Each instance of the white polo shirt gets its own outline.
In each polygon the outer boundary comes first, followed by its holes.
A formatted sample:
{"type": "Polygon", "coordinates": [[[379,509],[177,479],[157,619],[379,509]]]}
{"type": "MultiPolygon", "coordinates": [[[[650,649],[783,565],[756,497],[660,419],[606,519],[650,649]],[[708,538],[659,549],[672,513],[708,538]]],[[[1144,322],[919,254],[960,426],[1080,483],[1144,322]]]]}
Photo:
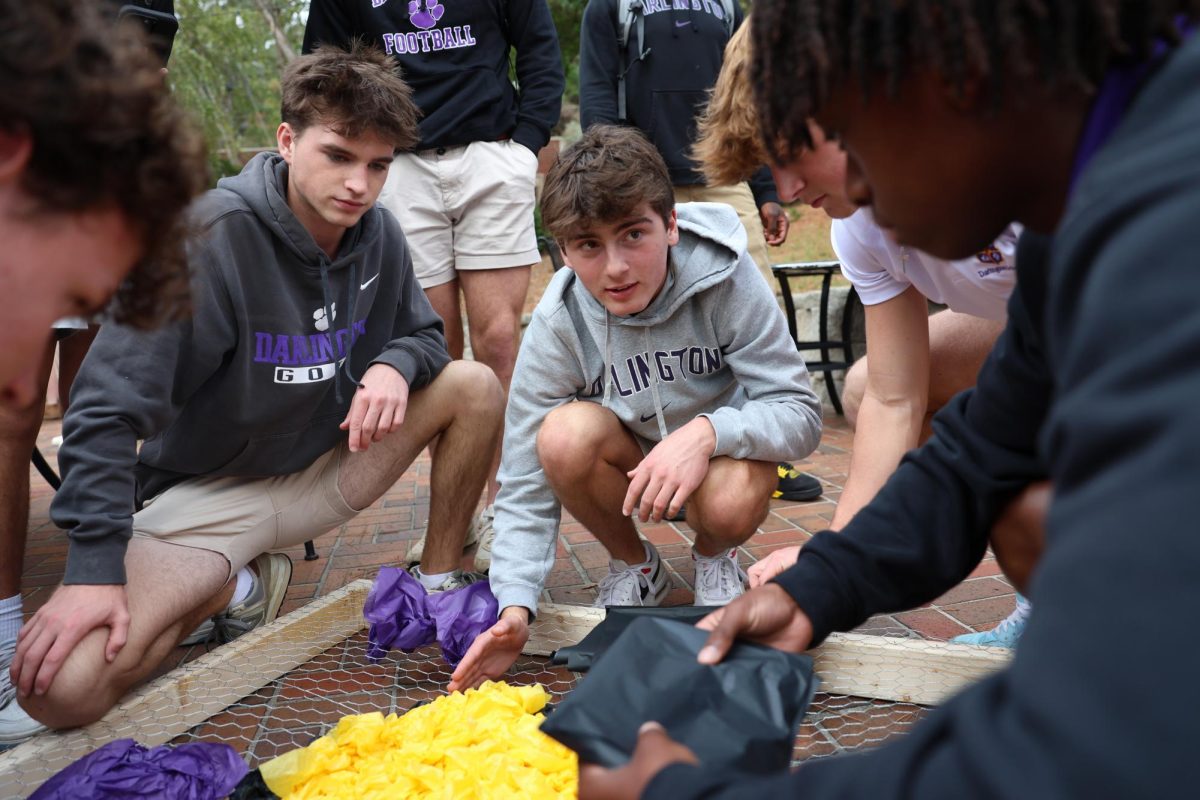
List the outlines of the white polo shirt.
{"type": "Polygon", "coordinates": [[[855,287],[864,305],[877,305],[899,295],[912,286],[929,299],[962,313],[994,320],[1005,320],[1007,300],[1016,282],[1015,250],[1022,226],[1014,223],[1005,230],[992,246],[970,258],[951,261],[936,258],[913,248],[899,245],[892,241],[876,223],[869,209],[862,208],[848,218],[832,222],[832,242],[844,275],[855,287]]]}

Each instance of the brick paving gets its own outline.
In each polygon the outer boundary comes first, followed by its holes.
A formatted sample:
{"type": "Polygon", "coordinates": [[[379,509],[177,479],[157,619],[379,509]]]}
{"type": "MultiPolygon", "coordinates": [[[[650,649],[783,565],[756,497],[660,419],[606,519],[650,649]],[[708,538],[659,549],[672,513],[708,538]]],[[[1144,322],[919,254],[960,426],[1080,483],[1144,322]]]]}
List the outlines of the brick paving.
{"type": "MultiPolygon", "coordinates": [[[[372,578],[380,565],[399,563],[428,522],[430,460],[425,452],[384,497],[349,523],[316,539],[318,560],[305,562],[301,547],[287,551],[294,561],[294,574],[281,611],[285,613],[360,578],[372,578]]],[[[871,619],[859,630],[877,634],[944,640],[961,633],[990,629],[1013,609],[1013,590],[989,554],[972,575],[933,603],[916,610],[871,619]]],[[[827,411],[825,434],[818,451],[796,465],[820,479],[826,490],[819,500],[800,504],[775,500],[758,533],[740,549],[743,567],[784,546],[802,545],[818,531],[828,526],[849,466],[852,434],[844,420],[827,411]]],[[[31,469],[31,513],[22,588],[27,616],[42,605],[61,578],[66,556],[66,538],[47,518],[52,489],[31,469]]],[[[606,572],[607,559],[602,547],[581,525],[565,514],[559,537],[556,561],[542,599],[559,603],[590,604],[595,596],[595,584],[606,572]]],[[[641,526],[642,534],[660,548],[674,585],[665,603],[672,605],[691,603],[693,572],[689,549],[693,537],[686,523],[661,523],[641,526]]],[[[60,422],[48,420],[41,432],[38,445],[53,465],[56,451],[51,439],[60,433],[60,422]]],[[[197,648],[182,648],[162,666],[164,671],[196,654],[197,648]]]]}

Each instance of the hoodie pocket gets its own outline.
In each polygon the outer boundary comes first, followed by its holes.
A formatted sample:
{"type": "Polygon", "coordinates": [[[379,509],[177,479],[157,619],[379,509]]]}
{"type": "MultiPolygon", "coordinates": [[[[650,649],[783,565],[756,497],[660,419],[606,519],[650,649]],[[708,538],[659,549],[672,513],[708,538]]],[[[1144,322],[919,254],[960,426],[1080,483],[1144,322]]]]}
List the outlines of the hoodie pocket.
{"type": "Polygon", "coordinates": [[[652,98],[652,113],[649,137],[663,156],[670,170],[693,169],[694,165],[688,153],[692,142],[696,137],[697,116],[707,101],[707,92],[703,90],[676,90],[672,91],[654,91],[652,98]]]}
{"type": "Polygon", "coordinates": [[[247,477],[252,478],[289,474],[304,469],[313,461],[336,444],[341,432],[337,427],[342,415],[325,415],[314,419],[304,429],[252,438],[229,462],[212,472],[213,475],[247,477]]]}

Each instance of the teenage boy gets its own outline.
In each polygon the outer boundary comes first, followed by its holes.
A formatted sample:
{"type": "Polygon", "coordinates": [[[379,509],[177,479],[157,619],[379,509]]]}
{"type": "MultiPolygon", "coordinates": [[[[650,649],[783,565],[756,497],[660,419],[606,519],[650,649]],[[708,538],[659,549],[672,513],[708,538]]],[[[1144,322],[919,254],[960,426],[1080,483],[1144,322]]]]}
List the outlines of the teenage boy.
{"type": "Polygon", "coordinates": [[[407,88],[378,50],[327,50],[295,60],[283,74],[279,152],[257,156],[238,176],[221,181],[194,209],[199,234],[188,256],[194,273],[192,319],[154,333],[140,333],[118,325],[104,325],[76,381],[60,456],[64,483],[52,506],[52,519],[71,536],[64,584],[23,629],[12,673],[29,714],[55,728],[82,724],[98,718],[204,619],[233,634],[275,617],[292,571],[287,557],[266,551],[287,548],[340,526],[386,491],[434,436],[441,438],[431,489],[430,546],[416,574],[430,590],[455,588],[473,580],[456,569],[472,509],[456,501],[458,488],[481,491],[501,420],[502,394],[490,369],[473,363],[449,363],[440,323],[416,283],[403,237],[392,215],[374,206],[395,152],[414,142],[417,116],[407,88]]]}
{"type": "Polygon", "coordinates": [[[905,461],[877,496],[839,534],[819,533],[804,547],[795,566],[703,623],[714,630],[700,659],[716,662],[739,634],[798,652],[875,614],[927,602],[966,575],[980,559],[994,518],[1028,481],[1049,471],[1054,483],[1041,558],[1029,588],[1034,611],[1010,666],[949,700],[910,733],[867,754],[807,763],[793,774],[754,778],[681,764],[689,755],[660,730],[647,730],[629,769],[584,775],[581,798],[890,797],[1160,797],[1176,795],[1195,775],[1192,724],[1178,710],[1200,707],[1200,646],[1189,635],[1200,600],[1200,541],[1195,534],[1196,453],[1200,446],[1200,318],[1197,314],[1200,181],[1200,38],[1192,34],[1200,9],[1195,3],[1108,2],[1043,5],[908,3],[861,4],[840,15],[827,0],[766,0],[755,5],[754,70],[767,143],[784,150],[808,142],[808,117],[842,140],[848,155],[847,190],[902,242],[945,258],[965,257],[993,238],[1013,219],[1025,224],[1008,322],[973,391],[960,395],[936,416],[932,440],[905,461]]]}
{"type": "MultiPolygon", "coordinates": [[[[850,469],[830,526],[839,531],[880,489],[908,451],[931,436],[930,418],[957,393],[973,385],[980,368],[1002,330],[1008,300],[1016,281],[1015,251],[1020,228],[1011,224],[990,246],[963,260],[940,259],[899,243],[875,222],[872,212],[851,202],[845,191],[846,153],[810,122],[811,146],[794,150],[787,163],[771,165],[781,196],[789,202],[804,202],[832,217],[831,238],[843,273],[861,297],[865,310],[868,353],[848,371],[843,396],[846,415],[855,432],[850,469]],[[930,299],[949,308],[932,315],[927,312],[930,299]]],[[[742,26],[730,41],[722,73],[701,119],[696,155],[707,175],[718,184],[739,180],[758,164],[771,160],[762,143],[750,79],[749,26],[742,26]]],[[[1025,515],[1049,491],[1046,483],[1021,498],[998,524],[993,539],[1004,567],[1014,566],[1003,542],[1022,539],[1025,515]]],[[[1019,594],[1013,612],[991,630],[957,636],[955,642],[1015,647],[1029,614],[1029,603],[1019,594]]],[[[796,561],[799,546],[776,549],[749,569],[750,586],[759,586],[796,561]]],[[[1010,578],[1023,585],[1014,569],[1010,578]]]]}
{"type": "Polygon", "coordinates": [[[596,605],[659,605],[670,584],[656,547],[640,538],[633,520],[658,521],[687,505],[689,526],[694,530],[695,604],[724,605],[743,593],[744,579],[736,554],[766,516],[777,478],[776,463],[786,453],[808,454],[817,446],[821,431],[820,408],[778,306],[746,251],[746,234],[733,210],[722,204],[676,205],[666,164],[643,134],[629,127],[592,126],[548,173],[542,204],[543,222],[560,243],[570,268],[557,274],[537,308],[521,350],[508,408],[491,585],[501,607],[500,621],[477,639],[452,677],[451,689],[472,686],[503,673],[518,655],[553,562],[561,508],[565,507],[610,553],[609,572],[600,582],[596,605]]]}
{"type": "MultiPolygon", "coordinates": [[[[421,114],[419,139],[413,152],[398,153],[379,201],[397,217],[410,245],[418,281],[441,319],[452,358],[464,357],[462,309],[465,305],[473,357],[493,369],[507,391],[515,365],[532,265],[540,262],[534,217],[537,159],[559,118],[565,81],[556,30],[546,0],[457,0],[445,4],[432,0],[352,2],[345,0],[311,0],[304,40],[305,53],[322,43],[347,47],[358,38],[381,48],[395,60],[421,114]]],[[[489,453],[489,482],[483,510],[470,532],[471,541],[480,541],[474,557],[477,568],[486,569],[490,559],[499,452],[489,453]]],[[[420,558],[423,540],[410,551],[409,559],[420,558]]],[[[461,501],[473,505],[478,498],[464,494],[461,501]]]]}
{"type": "Polygon", "coordinates": [[[29,458],[42,416],[41,402],[50,364],[50,329],[55,320],[106,309],[118,320],[145,328],[179,311],[185,297],[186,273],[182,256],[182,212],[204,184],[203,146],[200,137],[173,102],[163,82],[160,66],[126,26],[115,27],[90,1],[54,0],[33,4],[0,0],[0,215],[0,295],[10,299],[5,311],[8,327],[0,362],[0,494],[6,501],[0,513],[0,745],[20,741],[41,729],[18,705],[8,674],[22,620],[20,586],[28,518],[29,458]]]}

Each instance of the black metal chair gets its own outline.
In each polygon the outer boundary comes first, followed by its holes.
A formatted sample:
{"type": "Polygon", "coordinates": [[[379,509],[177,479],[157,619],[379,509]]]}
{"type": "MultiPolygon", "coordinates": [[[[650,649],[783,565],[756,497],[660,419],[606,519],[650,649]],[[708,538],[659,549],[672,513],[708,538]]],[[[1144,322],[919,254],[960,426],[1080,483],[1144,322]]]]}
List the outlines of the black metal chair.
{"type": "Polygon", "coordinates": [[[805,360],[809,371],[823,373],[831,402],[838,415],[843,414],[841,399],[832,373],[848,369],[854,362],[852,334],[854,316],[861,313],[862,303],[852,285],[849,290],[841,321],[840,339],[831,339],[829,332],[829,301],[832,276],[839,271],[839,263],[835,261],[774,264],[771,269],[781,287],[789,331],[799,351],[820,351],[820,360],[805,360]],[[789,282],[789,278],[818,276],[822,278],[819,312],[818,333],[819,339],[814,341],[801,341],[798,335],[795,305],[789,282]],[[841,350],[842,358],[834,358],[831,353],[835,350],[841,350]]]}

